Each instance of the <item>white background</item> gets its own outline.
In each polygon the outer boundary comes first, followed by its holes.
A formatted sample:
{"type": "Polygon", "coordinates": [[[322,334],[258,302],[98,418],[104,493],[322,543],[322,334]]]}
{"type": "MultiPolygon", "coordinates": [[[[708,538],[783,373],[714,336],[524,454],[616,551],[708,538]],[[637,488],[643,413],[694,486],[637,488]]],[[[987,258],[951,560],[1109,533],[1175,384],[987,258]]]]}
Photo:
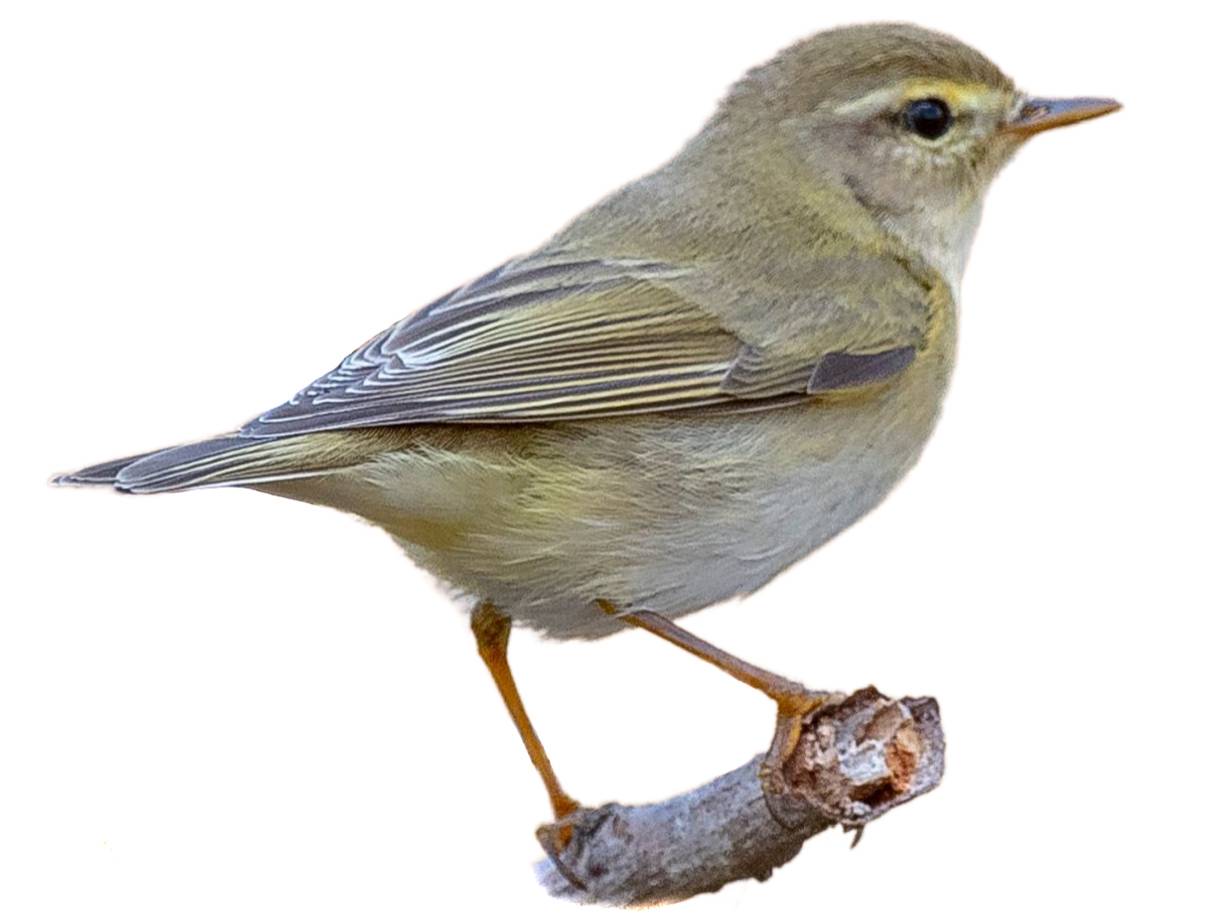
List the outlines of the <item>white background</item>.
{"type": "MultiPolygon", "coordinates": [[[[872,827],[854,853],[841,833],[823,835],[765,885],[749,882],[668,910],[671,916],[711,916],[801,909],[805,915],[1221,915],[1221,651],[1223,288],[1220,33],[1192,3],[1130,14],[1119,5],[936,3],[656,3],[604,4],[6,3],[0,25],[0,246],[4,347],[3,594],[0,655],[0,914],[13,917],[364,916],[571,914],[533,886],[534,826],[548,815],[545,799],[474,653],[465,620],[380,532],[338,514],[237,490],[145,499],[45,487],[50,473],[227,429],[279,401],[392,320],[544,238],[597,197],[663,161],[694,133],[733,78],[804,34],[843,22],[905,17],[958,34],[1038,93],[1117,95],[1128,107],[1112,118],[1035,139],[995,186],[965,284],[960,366],[941,426],[919,467],[879,512],[753,597],[687,619],[687,626],[747,658],[820,687],[937,695],[950,744],[944,785],[872,827]]],[[[516,633],[511,650],[530,707],[568,789],[586,802],[660,799],[738,765],[767,745],[773,715],[767,701],[645,634],[561,646],[516,633]]]]}

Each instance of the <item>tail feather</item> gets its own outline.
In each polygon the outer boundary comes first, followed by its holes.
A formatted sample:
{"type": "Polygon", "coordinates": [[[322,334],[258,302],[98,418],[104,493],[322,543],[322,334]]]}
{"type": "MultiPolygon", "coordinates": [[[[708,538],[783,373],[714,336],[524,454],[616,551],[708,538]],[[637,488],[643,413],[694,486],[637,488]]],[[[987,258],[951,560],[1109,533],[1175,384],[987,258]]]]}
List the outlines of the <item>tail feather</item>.
{"type": "Polygon", "coordinates": [[[57,477],[52,482],[58,485],[110,485],[119,491],[138,494],[178,491],[206,487],[250,485],[320,475],[351,464],[359,458],[350,451],[338,451],[328,438],[310,435],[280,439],[255,439],[229,435],[107,462],[57,477]]]}

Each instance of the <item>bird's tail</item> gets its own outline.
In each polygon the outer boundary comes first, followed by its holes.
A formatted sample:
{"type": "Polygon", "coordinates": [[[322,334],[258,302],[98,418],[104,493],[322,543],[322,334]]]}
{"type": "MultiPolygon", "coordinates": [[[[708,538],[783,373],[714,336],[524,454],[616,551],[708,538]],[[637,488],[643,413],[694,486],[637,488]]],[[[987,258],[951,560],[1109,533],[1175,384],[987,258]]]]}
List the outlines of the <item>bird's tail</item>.
{"type": "Polygon", "coordinates": [[[251,485],[322,475],[353,464],[363,458],[354,450],[352,441],[332,435],[313,434],[279,439],[260,439],[229,435],[102,463],[53,478],[55,485],[109,485],[120,491],[140,494],[178,491],[205,487],[251,485]]]}

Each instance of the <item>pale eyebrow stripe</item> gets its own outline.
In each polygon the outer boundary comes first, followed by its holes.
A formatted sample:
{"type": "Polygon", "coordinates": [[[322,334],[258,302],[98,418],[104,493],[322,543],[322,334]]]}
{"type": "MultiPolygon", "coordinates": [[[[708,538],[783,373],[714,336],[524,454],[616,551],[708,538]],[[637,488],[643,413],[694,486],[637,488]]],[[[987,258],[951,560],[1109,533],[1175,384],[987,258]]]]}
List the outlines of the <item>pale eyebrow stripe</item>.
{"type": "Polygon", "coordinates": [[[981,95],[985,96],[999,91],[985,84],[975,83],[964,84],[946,80],[933,80],[914,79],[902,81],[874,91],[831,109],[832,113],[840,115],[853,115],[884,110],[908,99],[939,98],[948,103],[956,115],[959,109],[964,108],[968,96],[981,95]]]}
{"type": "Polygon", "coordinates": [[[871,111],[878,111],[887,107],[887,103],[893,104],[905,95],[903,84],[895,84],[888,87],[876,90],[849,102],[844,103],[833,108],[832,113],[840,115],[853,115],[871,111]]]}

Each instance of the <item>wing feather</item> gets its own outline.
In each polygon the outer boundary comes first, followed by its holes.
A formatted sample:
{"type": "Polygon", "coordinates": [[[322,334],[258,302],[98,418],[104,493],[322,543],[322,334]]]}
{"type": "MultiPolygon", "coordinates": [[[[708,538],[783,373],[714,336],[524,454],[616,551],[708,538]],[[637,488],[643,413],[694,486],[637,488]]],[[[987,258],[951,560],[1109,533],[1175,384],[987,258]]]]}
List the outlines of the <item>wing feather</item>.
{"type": "Polygon", "coordinates": [[[639,259],[575,259],[556,253],[513,261],[446,296],[384,331],[286,402],[249,423],[238,433],[250,437],[280,436],[349,428],[433,422],[499,423],[582,418],[729,404],[770,406],[782,396],[804,398],[824,353],[777,356],[744,342],[677,290],[688,272],[664,263],[639,259]]]}

